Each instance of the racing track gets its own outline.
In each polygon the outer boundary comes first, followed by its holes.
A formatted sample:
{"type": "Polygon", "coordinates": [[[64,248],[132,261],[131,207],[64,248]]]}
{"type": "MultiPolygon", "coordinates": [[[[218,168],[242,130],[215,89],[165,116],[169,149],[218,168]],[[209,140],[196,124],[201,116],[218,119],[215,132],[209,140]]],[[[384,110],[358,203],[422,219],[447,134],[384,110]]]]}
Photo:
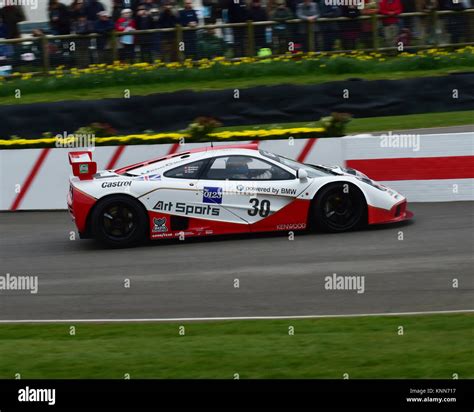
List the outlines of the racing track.
{"type": "Polygon", "coordinates": [[[420,203],[409,206],[415,213],[415,223],[342,234],[296,234],[295,240],[289,241],[286,235],[226,238],[150,244],[139,248],[123,250],[102,250],[92,241],[69,241],[73,225],[66,212],[38,212],[0,213],[0,275],[39,275],[39,292],[35,295],[22,291],[0,291],[0,320],[167,318],[341,314],[474,309],[473,246],[473,202],[453,203],[420,203]],[[329,291],[324,289],[324,276],[333,275],[365,275],[365,293],[359,295],[354,291],[329,291]],[[459,278],[459,289],[452,288],[452,278],[459,278]],[[124,288],[124,278],[131,279],[131,288],[124,288]],[[240,279],[240,289],[233,288],[234,278],[240,279]],[[398,231],[403,231],[404,240],[397,240],[398,231]]]}

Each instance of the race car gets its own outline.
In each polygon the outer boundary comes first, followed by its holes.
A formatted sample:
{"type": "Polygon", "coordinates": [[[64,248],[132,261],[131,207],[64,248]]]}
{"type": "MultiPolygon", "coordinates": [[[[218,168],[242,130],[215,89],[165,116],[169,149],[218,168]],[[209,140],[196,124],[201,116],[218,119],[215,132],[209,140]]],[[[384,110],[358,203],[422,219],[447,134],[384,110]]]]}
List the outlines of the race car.
{"type": "Polygon", "coordinates": [[[201,148],[161,157],[113,170],[98,171],[90,151],[69,152],[69,160],[73,170],[67,201],[70,213],[82,238],[94,238],[110,246],[122,247],[136,245],[146,239],[160,239],[243,233],[304,230],[319,228],[325,231],[336,232],[350,231],[367,225],[403,221],[414,216],[406,209],[407,201],[404,196],[374,181],[356,170],[342,167],[305,164],[259,149],[257,144],[233,145],[201,148]]]}

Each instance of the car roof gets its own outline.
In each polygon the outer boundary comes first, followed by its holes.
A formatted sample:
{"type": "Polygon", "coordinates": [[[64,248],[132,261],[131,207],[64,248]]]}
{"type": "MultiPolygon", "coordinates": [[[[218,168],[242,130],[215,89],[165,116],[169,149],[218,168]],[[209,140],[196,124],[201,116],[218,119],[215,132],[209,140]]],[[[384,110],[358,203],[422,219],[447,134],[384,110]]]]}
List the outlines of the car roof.
{"type": "MultiPolygon", "coordinates": [[[[201,158],[207,158],[206,154],[210,153],[214,156],[219,156],[221,151],[224,154],[228,154],[228,150],[235,151],[235,154],[248,154],[249,150],[258,152],[258,143],[251,143],[249,144],[244,144],[226,145],[202,147],[190,150],[167,155],[134,164],[115,170],[115,173],[120,174],[136,171],[139,169],[143,169],[141,174],[145,174],[154,169],[147,170],[147,166],[151,166],[149,169],[158,164],[164,162],[168,165],[178,166],[183,161],[188,160],[192,155],[201,153],[203,155],[198,157],[194,156],[192,160],[197,160],[201,158]],[[169,162],[175,159],[177,160],[169,164],[169,162]]],[[[165,167],[164,165],[159,168],[165,167]]]]}

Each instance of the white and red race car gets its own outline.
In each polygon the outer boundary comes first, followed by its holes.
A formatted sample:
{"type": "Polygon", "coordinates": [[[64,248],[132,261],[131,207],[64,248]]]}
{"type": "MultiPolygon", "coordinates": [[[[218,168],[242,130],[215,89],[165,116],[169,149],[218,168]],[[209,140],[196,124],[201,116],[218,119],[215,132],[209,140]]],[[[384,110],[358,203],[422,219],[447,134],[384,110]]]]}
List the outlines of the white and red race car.
{"type": "Polygon", "coordinates": [[[112,246],[131,246],[147,239],[156,239],[243,233],[304,230],[318,227],[326,231],[343,232],[369,224],[396,222],[412,218],[412,213],[406,210],[407,202],[404,196],[373,181],[362,173],[352,169],[303,164],[275,154],[260,150],[256,144],[237,145],[202,148],[166,156],[117,169],[98,172],[91,152],[70,152],[69,159],[73,169],[68,197],[69,210],[77,226],[81,238],[93,238],[112,246]]]}

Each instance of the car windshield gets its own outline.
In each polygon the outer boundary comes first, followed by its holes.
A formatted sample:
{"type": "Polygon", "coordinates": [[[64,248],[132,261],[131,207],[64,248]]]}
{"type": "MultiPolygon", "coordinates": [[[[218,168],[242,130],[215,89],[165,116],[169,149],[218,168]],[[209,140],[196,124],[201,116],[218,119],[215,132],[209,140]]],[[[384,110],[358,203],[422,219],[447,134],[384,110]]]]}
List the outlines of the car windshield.
{"type": "Polygon", "coordinates": [[[291,168],[296,171],[302,168],[308,172],[308,176],[312,178],[330,175],[338,175],[330,169],[323,166],[315,165],[311,165],[298,162],[294,160],[289,159],[283,156],[272,153],[262,150],[260,150],[260,154],[268,158],[278,162],[286,166],[291,168]]]}

